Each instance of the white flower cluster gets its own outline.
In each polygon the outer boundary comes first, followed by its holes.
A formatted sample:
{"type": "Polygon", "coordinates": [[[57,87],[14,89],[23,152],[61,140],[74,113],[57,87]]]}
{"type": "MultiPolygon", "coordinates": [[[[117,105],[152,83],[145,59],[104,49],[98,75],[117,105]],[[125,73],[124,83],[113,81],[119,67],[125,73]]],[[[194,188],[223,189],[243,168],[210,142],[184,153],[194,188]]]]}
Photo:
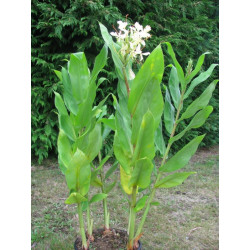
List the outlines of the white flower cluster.
{"type": "Polygon", "coordinates": [[[149,55],[151,53],[149,52],[144,52],[143,54],[141,46],[145,47],[145,40],[146,40],[151,36],[148,32],[152,29],[151,28],[148,24],[145,28],[137,22],[132,26],[129,27],[127,31],[126,26],[127,28],[128,24],[127,22],[118,21],[119,27],[119,32],[111,32],[110,34],[118,39],[116,40],[121,47],[121,48],[119,52],[121,55],[125,60],[125,61],[129,58],[136,59],[138,55],[140,59],[141,62],[143,60],[143,56],[149,55]]]}

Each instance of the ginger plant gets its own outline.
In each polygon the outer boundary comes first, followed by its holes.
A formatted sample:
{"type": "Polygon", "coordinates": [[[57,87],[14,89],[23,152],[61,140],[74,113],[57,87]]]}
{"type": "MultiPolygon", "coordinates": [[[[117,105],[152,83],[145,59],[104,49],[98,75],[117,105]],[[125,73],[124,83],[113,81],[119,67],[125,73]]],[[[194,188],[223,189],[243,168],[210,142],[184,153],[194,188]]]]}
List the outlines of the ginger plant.
{"type": "Polygon", "coordinates": [[[165,67],[161,45],[157,46],[142,65],[136,75],[132,70],[132,66],[138,59],[142,60],[144,55],[149,55],[142,52],[141,45],[145,46],[145,41],[149,36],[150,27],[143,27],[137,23],[127,28],[129,24],[119,21],[119,31],[110,34],[118,40],[115,43],[104,25],[100,24],[101,33],[104,40],[111,52],[118,78],[118,100],[114,95],[115,121],[114,154],[120,165],[120,179],[122,187],[129,197],[129,206],[128,237],[127,250],[138,249],[138,241],[142,234],[142,229],[151,206],[157,189],[174,187],[183,183],[183,181],[195,172],[174,172],[184,167],[196,151],[205,134],[195,138],[169,159],[169,154],[172,144],[183,136],[189,130],[202,126],[212,111],[213,107],[207,106],[218,81],[213,81],[201,95],[189,105],[183,113],[183,102],[197,85],[206,80],[211,74],[216,64],[211,65],[209,69],[193,79],[199,72],[203,63],[206,53],[200,56],[193,71],[191,60],[185,74],[177,59],[170,43],[165,43],[168,47],[168,52],[173,61],[170,77],[169,86],[165,86],[166,93],[164,102],[161,90],[161,84],[165,67]],[[163,157],[159,169],[153,165],[156,150],[155,146],[163,152],[163,157]],[[161,125],[161,119],[163,112],[166,131],[169,133],[169,139],[166,146],[162,136],[161,125]],[[181,121],[189,119],[193,117],[185,129],[175,136],[176,128],[181,121]],[[144,213],[136,229],[136,213],[145,207],[144,213]],[[144,195],[138,200],[138,194],[139,190],[148,190],[148,195],[144,195]],[[156,179],[152,174],[154,168],[156,173],[156,179]],[[165,176],[165,173],[172,173],[165,176]],[[171,98],[174,103],[173,107],[171,98]]]}

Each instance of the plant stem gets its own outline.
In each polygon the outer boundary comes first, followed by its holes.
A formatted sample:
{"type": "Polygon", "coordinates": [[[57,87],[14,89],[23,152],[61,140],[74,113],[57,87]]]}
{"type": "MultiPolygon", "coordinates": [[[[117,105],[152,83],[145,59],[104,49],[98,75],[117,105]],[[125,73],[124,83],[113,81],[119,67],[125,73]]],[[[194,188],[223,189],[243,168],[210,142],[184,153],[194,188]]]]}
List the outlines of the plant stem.
{"type": "Polygon", "coordinates": [[[77,207],[78,211],[79,222],[80,226],[80,230],[82,241],[82,247],[83,249],[87,249],[88,248],[86,238],[85,232],[83,219],[82,208],[81,203],[78,203],[77,207]]]}
{"type": "Polygon", "coordinates": [[[87,207],[87,221],[88,233],[88,237],[91,238],[92,234],[91,225],[90,210],[89,204],[87,207]]]}
{"type": "Polygon", "coordinates": [[[134,186],[132,190],[132,197],[130,209],[130,219],[129,217],[130,222],[129,233],[128,244],[127,249],[132,250],[133,248],[133,243],[135,230],[136,214],[135,210],[134,209],[136,205],[136,196],[137,186],[134,186]]]}
{"type": "MultiPolygon", "coordinates": [[[[136,233],[136,237],[138,237],[140,234],[144,225],[146,218],[150,208],[150,205],[154,197],[156,190],[155,185],[160,179],[162,174],[163,173],[159,172],[155,181],[154,186],[150,194],[149,199],[148,199],[146,208],[144,212],[141,220],[137,231],[136,233]]],[[[169,139],[171,139],[174,135],[178,124],[177,122],[179,118],[180,112],[182,108],[183,100],[184,92],[185,94],[185,88],[182,93],[180,103],[178,107],[175,119],[175,122],[169,139]]],[[[172,145],[173,144],[168,142],[168,144],[164,155],[160,166],[161,168],[165,163],[165,162],[168,157],[169,152],[172,145]]]]}
{"type": "MultiPolygon", "coordinates": [[[[105,230],[109,230],[109,217],[107,203],[107,198],[104,198],[103,201],[104,217],[104,224],[105,230]]],[[[105,194],[104,178],[103,166],[100,170],[100,176],[102,184],[101,189],[103,194],[104,192],[105,194]]],[[[99,163],[100,164],[102,160],[101,152],[99,151],[98,155],[99,163]]]]}
{"type": "Polygon", "coordinates": [[[124,77],[124,79],[126,86],[128,95],[129,97],[130,91],[129,84],[127,78],[125,70],[125,65],[122,69],[124,77]]]}

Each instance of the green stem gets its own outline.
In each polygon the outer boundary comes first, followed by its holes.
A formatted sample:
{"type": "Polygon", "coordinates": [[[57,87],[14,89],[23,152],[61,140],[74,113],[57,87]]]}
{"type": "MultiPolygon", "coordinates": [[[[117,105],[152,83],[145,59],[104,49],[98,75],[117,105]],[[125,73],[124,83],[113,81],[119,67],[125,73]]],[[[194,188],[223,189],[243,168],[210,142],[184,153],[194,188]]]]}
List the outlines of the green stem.
{"type": "Polygon", "coordinates": [[[88,204],[87,209],[87,220],[88,234],[89,238],[91,238],[92,234],[91,223],[90,208],[88,204]]]}
{"type": "Polygon", "coordinates": [[[82,208],[81,203],[78,203],[78,208],[77,206],[78,212],[79,222],[80,226],[80,230],[82,241],[82,247],[83,249],[87,249],[88,248],[85,234],[84,224],[83,219],[82,208]]]}
{"type": "Polygon", "coordinates": [[[126,86],[128,95],[129,97],[130,91],[129,84],[127,78],[125,70],[125,65],[122,69],[124,77],[124,79],[126,86]]]}
{"type": "MultiPolygon", "coordinates": [[[[109,230],[110,229],[109,224],[109,216],[107,204],[107,198],[104,198],[103,201],[104,216],[104,220],[105,230],[109,230]]],[[[105,193],[104,179],[104,175],[103,166],[100,170],[100,176],[102,184],[101,189],[103,194],[104,193],[105,193]]],[[[98,155],[99,163],[100,164],[102,160],[101,152],[99,151],[98,155]]]]}
{"type": "Polygon", "coordinates": [[[135,210],[134,209],[136,205],[136,194],[137,188],[135,185],[132,190],[132,196],[130,210],[130,219],[129,217],[130,223],[129,232],[128,245],[128,249],[131,250],[133,249],[133,243],[135,230],[136,214],[135,210]]]}
{"type": "MultiPolygon", "coordinates": [[[[162,174],[163,173],[159,172],[155,181],[154,186],[150,194],[149,199],[148,199],[146,208],[144,212],[141,220],[137,231],[136,233],[136,237],[138,237],[140,234],[144,225],[145,221],[149,211],[151,202],[152,202],[156,191],[155,185],[160,179],[162,174]]],[[[180,112],[182,108],[183,100],[184,92],[185,94],[185,88],[182,93],[180,103],[178,107],[175,119],[175,122],[170,136],[170,140],[174,135],[178,124],[177,122],[179,118],[180,112]]],[[[165,162],[168,157],[169,152],[172,145],[173,144],[168,142],[168,144],[164,155],[160,166],[161,168],[165,163],[165,162]]]]}

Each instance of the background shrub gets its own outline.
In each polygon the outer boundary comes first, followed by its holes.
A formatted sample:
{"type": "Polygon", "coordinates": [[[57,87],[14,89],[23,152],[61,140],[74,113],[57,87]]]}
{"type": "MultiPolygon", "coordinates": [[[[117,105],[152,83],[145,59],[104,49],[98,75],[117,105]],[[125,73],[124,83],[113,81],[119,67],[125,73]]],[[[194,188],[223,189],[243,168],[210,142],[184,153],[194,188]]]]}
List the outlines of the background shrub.
{"type": "MultiPolygon", "coordinates": [[[[151,1],[129,0],[94,0],[90,1],[82,0],[69,1],[63,0],[32,0],[32,48],[31,63],[32,85],[31,89],[32,115],[32,140],[31,144],[32,156],[40,163],[50,155],[56,155],[56,146],[58,127],[56,111],[54,105],[54,90],[61,92],[62,87],[52,69],[60,70],[60,66],[65,66],[65,59],[69,59],[69,54],[79,51],[84,51],[88,59],[90,66],[103,45],[98,23],[99,20],[111,31],[113,25],[117,27],[117,21],[126,19],[132,23],[138,22],[152,27],[151,36],[144,51],[152,51],[161,41],[169,41],[175,50],[177,58],[184,68],[190,58],[194,59],[194,64],[200,55],[206,51],[213,53],[206,56],[204,67],[206,70],[211,63],[218,63],[218,1],[205,0],[201,1],[187,0],[159,0],[151,1]]],[[[199,133],[208,133],[201,145],[210,146],[218,143],[218,106],[218,86],[210,102],[214,107],[214,111],[204,126],[200,128],[199,133]]],[[[108,65],[101,74],[110,80],[103,83],[97,94],[97,103],[110,92],[116,94],[116,88],[117,80],[113,71],[112,60],[108,60],[108,65]]],[[[184,139],[180,140],[174,145],[173,150],[177,150],[199,132],[190,131],[184,139]]],[[[188,100],[186,105],[198,96],[207,86],[208,81],[193,91],[188,100]]],[[[108,137],[103,150],[107,152],[112,145],[112,139],[108,137]]],[[[164,48],[166,65],[172,62],[164,48]]],[[[162,83],[167,84],[169,71],[167,69],[162,83]]],[[[109,113],[112,112],[111,98],[107,104],[109,113]]],[[[218,66],[212,77],[218,78],[218,66]]],[[[180,126],[187,126],[183,122],[180,126]]]]}

